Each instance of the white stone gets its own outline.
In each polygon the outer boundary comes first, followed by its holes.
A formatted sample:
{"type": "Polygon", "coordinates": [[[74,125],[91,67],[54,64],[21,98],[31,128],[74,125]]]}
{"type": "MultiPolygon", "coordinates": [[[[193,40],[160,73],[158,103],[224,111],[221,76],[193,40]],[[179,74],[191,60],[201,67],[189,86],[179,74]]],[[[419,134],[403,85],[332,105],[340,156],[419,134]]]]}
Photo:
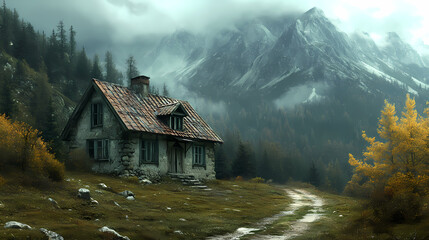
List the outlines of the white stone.
{"type": "Polygon", "coordinates": [[[125,199],[130,200],[134,200],[136,199],[132,196],[129,196],[125,199]]]}
{"type": "Polygon", "coordinates": [[[55,232],[48,230],[44,228],[40,228],[40,231],[44,233],[49,239],[50,240],[64,240],[64,238],[62,236],[55,232]]]}
{"type": "Polygon", "coordinates": [[[152,182],[148,179],[143,179],[138,182],[142,183],[147,184],[152,184],[152,182]]]}
{"type": "Polygon", "coordinates": [[[92,198],[90,200],[92,205],[93,204],[97,205],[100,203],[98,201],[92,198]]]}
{"type": "Polygon", "coordinates": [[[183,232],[179,230],[175,230],[177,231],[174,231],[174,233],[181,235],[183,235],[183,232]]]}
{"type": "Polygon", "coordinates": [[[106,184],[104,183],[99,183],[98,186],[103,189],[107,189],[108,188],[106,184]]]}
{"type": "Polygon", "coordinates": [[[106,226],[105,226],[101,228],[100,227],[99,231],[104,233],[108,233],[114,236],[115,237],[117,237],[114,239],[123,240],[130,240],[127,236],[123,236],[121,235],[113,229],[110,228],[106,226]]]}
{"type": "Polygon", "coordinates": [[[5,223],[4,228],[8,228],[23,229],[32,229],[29,225],[25,224],[15,221],[10,221],[5,223]]]}
{"type": "Polygon", "coordinates": [[[182,222],[188,221],[186,219],[182,218],[180,218],[179,221],[184,221],[182,222]]]}
{"type": "Polygon", "coordinates": [[[92,199],[91,198],[90,195],[90,191],[88,189],[84,188],[80,188],[78,191],[78,197],[88,200],[92,199]]]}
{"type": "Polygon", "coordinates": [[[134,193],[128,190],[126,190],[120,193],[119,194],[125,197],[132,196],[134,197],[135,196],[134,193]]]}

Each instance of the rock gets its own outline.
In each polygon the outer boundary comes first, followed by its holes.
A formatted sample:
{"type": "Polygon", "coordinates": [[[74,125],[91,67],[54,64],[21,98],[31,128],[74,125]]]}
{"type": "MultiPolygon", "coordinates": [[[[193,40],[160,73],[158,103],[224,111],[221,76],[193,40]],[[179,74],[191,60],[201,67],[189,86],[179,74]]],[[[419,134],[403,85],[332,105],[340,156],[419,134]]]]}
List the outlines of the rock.
{"type": "Polygon", "coordinates": [[[47,199],[53,204],[55,208],[60,208],[57,202],[58,201],[53,200],[55,199],[49,198],[47,199]]]}
{"type": "Polygon", "coordinates": [[[104,192],[100,190],[95,190],[96,193],[102,194],[104,192]]]}
{"type": "Polygon", "coordinates": [[[55,232],[48,230],[44,228],[40,228],[40,231],[44,233],[48,238],[50,240],[64,240],[64,238],[62,236],[55,232]]]}
{"type": "Polygon", "coordinates": [[[175,230],[177,231],[174,231],[174,233],[181,235],[183,235],[183,232],[179,230],[175,230]]]}
{"type": "Polygon", "coordinates": [[[90,195],[90,191],[88,189],[84,188],[80,188],[78,191],[78,197],[84,199],[89,200],[91,199],[90,195]]]}
{"type": "Polygon", "coordinates": [[[121,207],[116,201],[113,201],[113,202],[116,206],[121,207]]]}
{"type": "Polygon", "coordinates": [[[0,208],[4,208],[5,206],[0,200],[0,208]]]}
{"type": "Polygon", "coordinates": [[[23,229],[32,229],[29,225],[14,221],[10,221],[5,223],[4,228],[8,228],[23,229]]]}
{"type": "Polygon", "coordinates": [[[182,222],[188,221],[186,219],[182,218],[180,218],[179,221],[184,221],[182,222]]]}
{"type": "Polygon", "coordinates": [[[103,183],[99,183],[98,186],[99,187],[103,189],[108,189],[107,185],[103,183]]]}
{"type": "Polygon", "coordinates": [[[125,197],[131,196],[134,197],[135,196],[134,193],[128,190],[126,190],[120,193],[119,194],[125,197]]]}
{"type": "Polygon", "coordinates": [[[91,204],[98,205],[99,204],[98,201],[92,198],[90,198],[91,204]]]}
{"type": "Polygon", "coordinates": [[[125,199],[130,200],[135,200],[134,196],[129,196],[125,199]]]}
{"type": "Polygon", "coordinates": [[[114,230],[106,226],[105,226],[101,228],[100,227],[99,231],[107,234],[112,236],[114,238],[112,239],[125,240],[130,240],[127,236],[123,236],[118,233],[114,230]]]}
{"type": "Polygon", "coordinates": [[[143,178],[145,179],[142,179],[138,182],[142,183],[147,184],[152,184],[152,183],[149,179],[143,178]]]}

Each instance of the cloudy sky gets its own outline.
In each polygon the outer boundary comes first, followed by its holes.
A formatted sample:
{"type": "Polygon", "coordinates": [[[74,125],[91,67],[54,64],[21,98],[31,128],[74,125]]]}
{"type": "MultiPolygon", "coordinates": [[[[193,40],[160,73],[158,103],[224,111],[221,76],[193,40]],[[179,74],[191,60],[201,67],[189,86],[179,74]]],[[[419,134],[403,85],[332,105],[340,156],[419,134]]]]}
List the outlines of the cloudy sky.
{"type": "MultiPolygon", "coordinates": [[[[429,2],[418,0],[315,0],[269,0],[263,1],[255,0],[110,0],[5,0],[8,7],[17,9],[21,17],[33,24],[37,30],[42,30],[49,33],[55,28],[59,20],[63,20],[66,26],[73,25],[78,33],[78,41],[84,44],[88,53],[103,52],[110,48],[115,52],[134,52],[144,51],[163,35],[179,29],[186,29],[196,32],[202,32],[229,26],[236,21],[245,18],[253,18],[263,15],[280,15],[291,13],[303,12],[315,6],[321,8],[332,22],[345,32],[351,32],[357,30],[369,32],[376,41],[381,41],[382,37],[386,32],[395,31],[404,39],[419,48],[429,44],[429,16],[426,12],[429,8],[429,2]]],[[[126,55],[117,57],[125,59],[126,55]]]]}

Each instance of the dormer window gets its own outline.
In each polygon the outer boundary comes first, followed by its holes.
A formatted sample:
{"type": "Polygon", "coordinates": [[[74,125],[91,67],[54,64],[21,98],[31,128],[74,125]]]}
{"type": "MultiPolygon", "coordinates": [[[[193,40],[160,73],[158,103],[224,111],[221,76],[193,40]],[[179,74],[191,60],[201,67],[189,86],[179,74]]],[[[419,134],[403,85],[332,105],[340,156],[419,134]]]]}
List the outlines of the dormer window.
{"type": "Polygon", "coordinates": [[[168,104],[158,108],[156,113],[157,115],[170,129],[180,131],[184,131],[184,118],[189,115],[188,114],[185,109],[181,102],[176,102],[174,103],[168,104]]]}
{"type": "Polygon", "coordinates": [[[183,116],[177,116],[173,115],[171,116],[170,117],[170,128],[174,130],[177,130],[182,131],[183,129],[183,116]]]}

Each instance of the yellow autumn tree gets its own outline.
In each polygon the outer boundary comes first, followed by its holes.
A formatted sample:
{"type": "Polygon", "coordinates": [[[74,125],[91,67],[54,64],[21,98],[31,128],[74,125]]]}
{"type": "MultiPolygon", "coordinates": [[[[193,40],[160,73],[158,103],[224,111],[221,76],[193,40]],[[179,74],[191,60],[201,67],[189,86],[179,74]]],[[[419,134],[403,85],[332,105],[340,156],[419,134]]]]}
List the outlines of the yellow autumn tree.
{"type": "Polygon", "coordinates": [[[385,105],[381,113],[377,132],[381,139],[377,141],[374,137],[368,137],[364,130],[362,136],[367,141],[368,145],[363,153],[363,159],[357,159],[349,153],[349,163],[354,169],[354,173],[345,190],[346,193],[370,198],[370,205],[376,217],[380,220],[399,221],[412,220],[421,214],[424,200],[428,196],[429,190],[429,107],[424,111],[425,117],[420,116],[415,108],[415,100],[407,96],[404,110],[400,119],[396,115],[395,106],[385,101],[385,105]]]}
{"type": "Polygon", "coordinates": [[[64,175],[64,165],[55,159],[54,155],[49,152],[46,144],[40,136],[38,130],[32,128],[27,124],[19,122],[13,122],[3,115],[0,115],[0,172],[22,171],[23,172],[34,173],[34,176],[47,177],[53,180],[59,181],[63,179],[64,175]]]}

